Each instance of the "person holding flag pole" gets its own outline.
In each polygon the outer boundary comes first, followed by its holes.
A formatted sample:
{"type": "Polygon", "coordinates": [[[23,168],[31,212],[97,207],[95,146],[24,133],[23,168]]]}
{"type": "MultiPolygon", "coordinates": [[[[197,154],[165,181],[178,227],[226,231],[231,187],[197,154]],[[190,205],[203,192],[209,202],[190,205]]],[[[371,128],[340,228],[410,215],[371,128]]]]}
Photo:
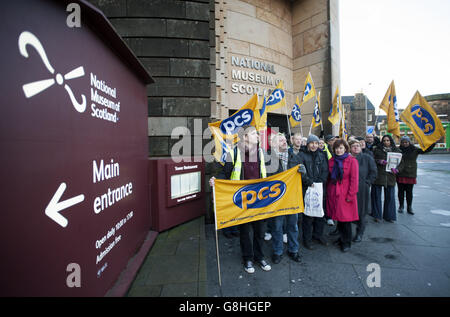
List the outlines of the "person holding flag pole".
{"type": "MultiPolygon", "coordinates": [[[[239,138],[237,145],[231,153],[228,153],[226,162],[217,177],[219,179],[239,180],[265,178],[267,174],[266,164],[269,160],[267,156],[259,145],[259,136],[258,132],[254,126],[247,125],[240,128],[240,133],[243,136],[239,138]]],[[[260,220],[242,224],[239,226],[240,230],[240,240],[241,252],[245,271],[250,274],[255,272],[253,261],[256,261],[264,271],[270,271],[271,267],[265,259],[263,249],[265,225],[264,220],[260,220]]],[[[212,177],[209,182],[210,186],[214,188],[215,181],[215,177],[212,177]]],[[[215,192],[212,196],[215,197],[215,192]]]]}
{"type": "Polygon", "coordinates": [[[402,214],[404,207],[404,199],[406,194],[407,210],[408,214],[414,215],[412,208],[413,192],[413,187],[416,183],[417,173],[417,159],[418,155],[430,152],[434,147],[439,139],[445,135],[445,131],[439,118],[433,109],[421,95],[417,90],[408,106],[401,114],[401,119],[409,126],[420,146],[420,149],[413,145],[410,138],[406,135],[401,138],[400,147],[402,154],[402,158],[398,168],[398,173],[396,177],[398,192],[399,207],[398,212],[402,214]]]}

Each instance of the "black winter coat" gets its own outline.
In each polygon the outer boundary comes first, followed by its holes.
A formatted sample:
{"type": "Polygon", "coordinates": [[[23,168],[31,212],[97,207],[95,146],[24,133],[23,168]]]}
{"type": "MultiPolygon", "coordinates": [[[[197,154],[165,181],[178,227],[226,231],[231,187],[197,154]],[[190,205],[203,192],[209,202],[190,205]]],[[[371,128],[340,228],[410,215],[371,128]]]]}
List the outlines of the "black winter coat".
{"type": "MultiPolygon", "coordinates": [[[[384,151],[381,143],[379,146],[375,147],[374,152],[374,157],[376,165],[377,165],[378,173],[376,180],[374,182],[375,185],[384,186],[384,187],[389,186],[395,186],[396,184],[396,175],[391,172],[387,172],[386,170],[386,166],[382,164],[380,164],[380,161],[385,160],[387,160],[387,152],[384,151]]],[[[395,147],[394,146],[390,152],[401,152],[395,147]]]]}
{"type": "Polygon", "coordinates": [[[359,167],[359,185],[357,197],[358,207],[358,212],[360,219],[363,214],[367,213],[369,200],[369,193],[370,185],[374,182],[377,177],[377,167],[373,158],[370,154],[361,153],[355,157],[358,161],[359,167]]]}
{"type": "Polygon", "coordinates": [[[325,152],[318,149],[317,151],[311,152],[308,150],[304,152],[299,152],[298,157],[298,163],[305,165],[307,173],[302,179],[304,191],[315,182],[320,182],[324,184],[326,183],[328,175],[328,160],[325,152]]]}
{"type": "Polygon", "coordinates": [[[419,154],[424,154],[432,151],[436,144],[436,142],[428,148],[428,149],[424,151],[411,144],[409,147],[405,148],[399,147],[403,155],[400,163],[397,169],[399,170],[398,177],[402,177],[417,178],[417,158],[419,154]]]}

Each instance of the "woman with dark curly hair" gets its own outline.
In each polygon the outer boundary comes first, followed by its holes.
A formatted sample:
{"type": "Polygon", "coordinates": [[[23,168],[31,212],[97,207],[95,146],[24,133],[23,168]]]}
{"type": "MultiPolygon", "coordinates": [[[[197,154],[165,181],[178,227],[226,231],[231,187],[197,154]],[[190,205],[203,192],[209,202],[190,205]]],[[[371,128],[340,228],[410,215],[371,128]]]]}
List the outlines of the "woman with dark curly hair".
{"type": "Polygon", "coordinates": [[[374,158],[377,165],[378,173],[377,177],[372,186],[372,215],[376,222],[380,222],[382,217],[385,221],[394,222],[396,219],[395,190],[397,169],[393,167],[390,171],[386,171],[387,159],[388,152],[401,152],[395,145],[394,141],[390,135],[384,135],[379,145],[374,148],[374,158]],[[384,205],[382,209],[381,201],[381,191],[384,187],[384,205]]]}

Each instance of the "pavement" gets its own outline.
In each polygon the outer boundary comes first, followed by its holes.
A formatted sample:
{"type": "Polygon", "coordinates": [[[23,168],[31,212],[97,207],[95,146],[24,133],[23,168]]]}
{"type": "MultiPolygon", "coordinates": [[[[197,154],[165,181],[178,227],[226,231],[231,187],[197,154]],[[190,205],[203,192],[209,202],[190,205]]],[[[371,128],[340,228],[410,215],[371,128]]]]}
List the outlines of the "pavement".
{"type": "MultiPolygon", "coordinates": [[[[301,263],[293,262],[285,254],[280,264],[271,264],[272,245],[269,240],[263,247],[267,258],[273,269],[267,273],[258,267],[253,275],[244,271],[241,262],[239,238],[226,239],[219,231],[218,238],[221,278],[222,286],[219,283],[214,225],[204,223],[204,217],[198,218],[159,234],[128,291],[127,296],[173,297],[369,297],[450,297],[450,154],[432,154],[419,156],[418,183],[414,188],[413,208],[416,215],[398,214],[396,223],[381,222],[376,224],[370,216],[362,243],[353,243],[350,252],[343,253],[335,245],[324,246],[314,243],[314,250],[307,250],[301,246],[301,263]]],[[[330,243],[336,239],[327,235],[334,227],[326,226],[325,234],[330,243]]]]}

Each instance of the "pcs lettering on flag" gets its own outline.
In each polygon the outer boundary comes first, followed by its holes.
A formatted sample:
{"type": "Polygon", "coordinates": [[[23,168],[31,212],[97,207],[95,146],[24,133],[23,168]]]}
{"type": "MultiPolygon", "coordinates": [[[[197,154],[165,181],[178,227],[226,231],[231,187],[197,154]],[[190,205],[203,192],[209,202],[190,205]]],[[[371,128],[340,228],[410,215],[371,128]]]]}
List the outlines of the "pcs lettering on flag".
{"type": "Polygon", "coordinates": [[[247,180],[228,180],[216,179],[214,187],[214,195],[216,222],[216,229],[220,229],[249,222],[265,219],[282,215],[293,214],[303,212],[304,208],[302,192],[301,174],[298,171],[298,165],[293,168],[266,178],[247,180]]]}
{"type": "Polygon", "coordinates": [[[271,181],[269,182],[262,182],[257,184],[253,184],[245,186],[240,189],[234,194],[233,199],[234,204],[243,210],[267,207],[267,206],[283,197],[283,196],[286,191],[286,183],[279,181],[271,181]]]}

